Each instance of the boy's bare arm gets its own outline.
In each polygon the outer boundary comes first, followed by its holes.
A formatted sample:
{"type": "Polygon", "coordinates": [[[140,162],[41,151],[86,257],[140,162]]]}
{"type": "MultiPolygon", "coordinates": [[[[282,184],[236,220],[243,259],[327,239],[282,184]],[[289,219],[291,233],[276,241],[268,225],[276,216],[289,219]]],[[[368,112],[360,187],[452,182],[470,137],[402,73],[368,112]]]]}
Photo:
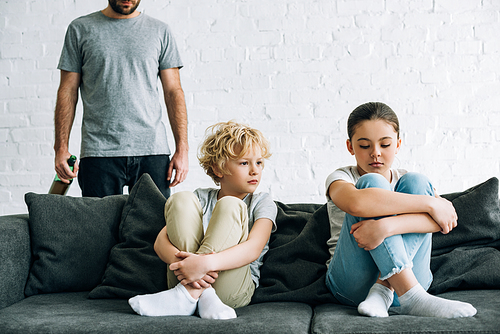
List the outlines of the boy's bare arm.
{"type": "MultiPolygon", "coordinates": [[[[183,260],[175,255],[180,251],[173,245],[171,243],[168,237],[166,227],[164,227],[158,235],[156,240],[154,244],[154,249],[157,254],[162,261],[168,264],[171,264],[183,260]]],[[[214,283],[218,275],[216,272],[207,272],[200,280],[196,281],[191,284],[194,288],[206,288],[210,286],[210,284],[214,283]]]]}
{"type": "Polygon", "coordinates": [[[175,256],[180,250],[173,246],[168,238],[166,227],[164,227],[159,233],[154,244],[154,249],[156,253],[163,262],[170,264],[181,260],[175,256]]]}
{"type": "Polygon", "coordinates": [[[181,252],[176,255],[185,259],[170,265],[170,269],[175,271],[178,278],[183,285],[199,280],[201,276],[209,272],[216,272],[238,268],[251,263],[259,257],[270,236],[273,225],[272,221],[268,219],[258,219],[254,224],[250,232],[246,241],[238,245],[234,246],[219,253],[204,255],[199,255],[181,252]]]}

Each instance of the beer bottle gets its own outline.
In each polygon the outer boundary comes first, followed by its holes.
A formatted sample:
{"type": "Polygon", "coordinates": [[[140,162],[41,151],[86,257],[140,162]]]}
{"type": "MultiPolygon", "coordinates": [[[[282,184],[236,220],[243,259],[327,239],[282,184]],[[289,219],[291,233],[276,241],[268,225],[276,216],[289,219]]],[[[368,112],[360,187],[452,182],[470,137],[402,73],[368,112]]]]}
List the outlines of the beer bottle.
{"type": "MultiPolygon", "coordinates": [[[[57,174],[56,174],[49,191],[49,194],[53,194],[66,195],[66,194],[69,189],[69,187],[73,181],[73,179],[70,179],[68,184],[61,181],[57,174]]],[[[76,156],[72,155],[67,161],[70,168],[73,172],[73,167],[77,159],[76,156]]]]}

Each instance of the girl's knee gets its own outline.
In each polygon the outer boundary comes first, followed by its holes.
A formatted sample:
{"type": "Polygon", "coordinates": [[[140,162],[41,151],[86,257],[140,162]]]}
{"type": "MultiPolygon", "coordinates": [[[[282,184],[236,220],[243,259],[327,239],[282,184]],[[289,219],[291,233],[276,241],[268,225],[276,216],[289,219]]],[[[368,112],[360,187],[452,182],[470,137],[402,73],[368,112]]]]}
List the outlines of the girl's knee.
{"type": "Polygon", "coordinates": [[[396,191],[399,192],[410,194],[427,195],[434,196],[434,190],[432,185],[429,179],[425,175],[418,173],[413,172],[409,172],[402,176],[398,182],[396,186],[396,191]]]}
{"type": "Polygon", "coordinates": [[[356,188],[358,189],[375,188],[379,188],[389,190],[391,190],[391,186],[387,179],[383,176],[381,174],[373,173],[368,173],[360,177],[356,184],[356,188]]]}

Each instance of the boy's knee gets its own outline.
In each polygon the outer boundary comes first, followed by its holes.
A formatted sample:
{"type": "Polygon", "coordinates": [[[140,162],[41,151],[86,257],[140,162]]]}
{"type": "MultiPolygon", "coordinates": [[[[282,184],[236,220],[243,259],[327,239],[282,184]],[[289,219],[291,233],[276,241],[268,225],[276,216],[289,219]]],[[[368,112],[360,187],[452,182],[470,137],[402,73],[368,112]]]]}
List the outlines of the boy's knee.
{"type": "Polygon", "coordinates": [[[373,188],[379,188],[384,189],[391,190],[391,185],[383,175],[375,173],[368,173],[360,177],[356,184],[356,188],[358,189],[373,188]]]}
{"type": "Polygon", "coordinates": [[[174,194],[170,196],[166,202],[165,206],[165,210],[164,212],[166,217],[168,211],[175,210],[186,210],[187,208],[196,207],[194,208],[200,207],[199,201],[197,197],[193,192],[189,191],[183,191],[174,194]]]}
{"type": "Polygon", "coordinates": [[[225,196],[218,200],[216,205],[222,210],[236,210],[246,212],[247,208],[246,204],[240,199],[236,197],[232,196],[225,196]]]}
{"type": "Polygon", "coordinates": [[[212,218],[217,219],[223,217],[228,220],[236,222],[240,224],[244,225],[248,223],[248,214],[247,205],[240,199],[236,197],[230,196],[226,196],[217,201],[212,214],[212,218]]]}
{"type": "Polygon", "coordinates": [[[429,195],[434,196],[434,190],[430,181],[427,176],[422,174],[413,172],[409,172],[402,176],[398,182],[396,186],[396,191],[404,193],[412,194],[429,195]]]}

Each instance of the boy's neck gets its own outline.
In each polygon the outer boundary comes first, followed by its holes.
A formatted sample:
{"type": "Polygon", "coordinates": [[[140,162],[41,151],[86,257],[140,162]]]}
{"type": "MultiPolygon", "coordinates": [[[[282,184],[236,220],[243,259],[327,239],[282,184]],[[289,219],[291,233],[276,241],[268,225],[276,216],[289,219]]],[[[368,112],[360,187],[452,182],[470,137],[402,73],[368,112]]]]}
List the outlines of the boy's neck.
{"type": "Polygon", "coordinates": [[[227,196],[231,196],[236,197],[242,200],[250,194],[251,193],[233,194],[229,193],[225,193],[222,189],[219,189],[217,197],[217,200],[221,199],[223,197],[227,196]]]}

